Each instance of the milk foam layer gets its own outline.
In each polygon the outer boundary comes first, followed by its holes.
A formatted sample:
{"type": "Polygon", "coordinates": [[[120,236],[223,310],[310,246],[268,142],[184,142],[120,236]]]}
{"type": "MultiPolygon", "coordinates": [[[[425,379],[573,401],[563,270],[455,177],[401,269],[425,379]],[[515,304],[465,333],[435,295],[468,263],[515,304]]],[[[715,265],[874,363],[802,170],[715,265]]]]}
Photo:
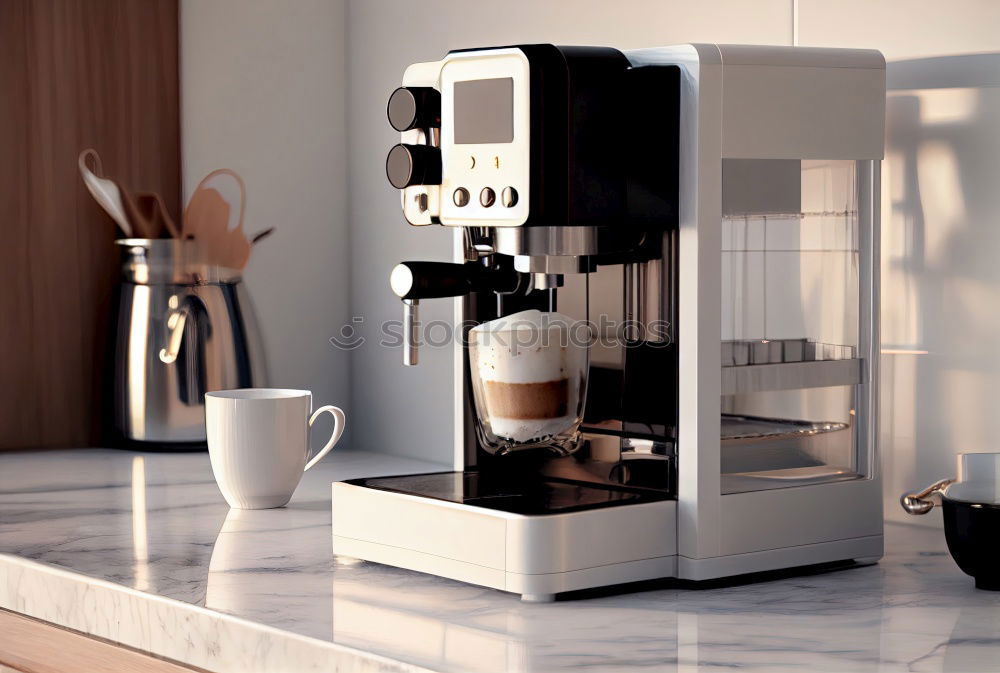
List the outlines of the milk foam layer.
{"type": "Polygon", "coordinates": [[[535,383],[576,377],[587,366],[587,345],[573,328],[578,324],[571,318],[560,313],[528,310],[476,326],[472,330],[476,335],[476,365],[481,379],[515,383],[535,383]]]}

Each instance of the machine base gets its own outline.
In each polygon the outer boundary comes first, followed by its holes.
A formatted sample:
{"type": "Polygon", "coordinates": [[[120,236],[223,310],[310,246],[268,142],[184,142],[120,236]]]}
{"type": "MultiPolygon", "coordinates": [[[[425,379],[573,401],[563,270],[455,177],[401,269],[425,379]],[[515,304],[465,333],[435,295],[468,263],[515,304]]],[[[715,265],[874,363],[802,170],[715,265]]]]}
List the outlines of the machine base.
{"type": "MultiPolygon", "coordinates": [[[[462,472],[420,476],[438,486],[452,478],[463,498],[436,488],[437,497],[419,496],[355,482],[333,483],[332,492],[334,553],[423,572],[524,595],[527,600],[543,600],[555,594],[582,589],[673,576],[676,571],[676,545],[673,535],[657,535],[650,532],[675,530],[676,501],[643,497],[632,499],[616,489],[608,489],[602,501],[590,486],[557,484],[542,501],[489,492],[489,498],[462,485],[462,472]]],[[[392,480],[376,480],[382,487],[392,480]]],[[[414,480],[408,477],[404,483],[413,486],[414,480]]]]}
{"type": "Polygon", "coordinates": [[[700,559],[678,558],[678,578],[689,580],[701,581],[783,569],[787,569],[840,561],[849,561],[869,565],[881,558],[883,551],[883,535],[878,535],[823,542],[740,554],[700,559]]]}
{"type": "Polygon", "coordinates": [[[333,552],[337,555],[343,554],[373,562],[416,571],[518,594],[527,602],[547,602],[556,594],[579,590],[676,576],[676,556],[671,556],[612,564],[590,568],[538,574],[512,572],[499,568],[490,568],[419,551],[352,539],[334,535],[333,540],[333,552]]]}
{"type": "Polygon", "coordinates": [[[525,514],[375,488],[358,483],[337,482],[332,485],[333,530],[332,553],[426,573],[519,594],[524,601],[545,602],[560,593],[663,578],[703,580],[837,561],[862,560],[869,563],[882,555],[882,536],[871,536],[705,559],[678,558],[676,544],[676,501],[668,500],[620,504],[545,514],[525,514]]]}

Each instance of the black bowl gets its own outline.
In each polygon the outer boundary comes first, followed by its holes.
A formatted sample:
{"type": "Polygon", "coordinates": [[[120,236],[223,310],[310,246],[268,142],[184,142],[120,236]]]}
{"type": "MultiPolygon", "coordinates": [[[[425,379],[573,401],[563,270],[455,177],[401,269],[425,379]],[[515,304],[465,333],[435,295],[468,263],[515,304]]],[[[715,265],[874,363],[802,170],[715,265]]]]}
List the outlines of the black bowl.
{"type": "Polygon", "coordinates": [[[945,534],[948,547],[953,558],[962,571],[974,578],[976,587],[985,590],[1000,591],[1000,504],[985,504],[965,502],[942,496],[942,504],[945,534]]]}

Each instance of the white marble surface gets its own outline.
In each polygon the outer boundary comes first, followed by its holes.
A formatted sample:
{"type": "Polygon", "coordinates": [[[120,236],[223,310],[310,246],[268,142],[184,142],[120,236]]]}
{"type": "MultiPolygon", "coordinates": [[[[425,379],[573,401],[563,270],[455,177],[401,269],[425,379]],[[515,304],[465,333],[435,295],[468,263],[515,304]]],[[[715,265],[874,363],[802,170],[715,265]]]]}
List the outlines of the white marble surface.
{"type": "MultiPolygon", "coordinates": [[[[625,594],[599,594],[548,605],[522,604],[515,596],[383,566],[337,562],[330,554],[329,482],[340,478],[437,469],[424,462],[342,451],[308,473],[288,508],[231,513],[214,485],[206,454],[161,455],[89,450],[0,455],[0,605],[210,670],[255,671],[343,670],[484,672],[489,671],[629,670],[994,671],[1000,668],[1000,594],[976,591],[946,553],[941,532],[896,524],[887,527],[887,556],[879,565],[815,574],[783,575],[760,582],[693,590],[663,583],[625,594]]],[[[364,516],[364,512],[342,512],[337,516],[364,516]]]]}

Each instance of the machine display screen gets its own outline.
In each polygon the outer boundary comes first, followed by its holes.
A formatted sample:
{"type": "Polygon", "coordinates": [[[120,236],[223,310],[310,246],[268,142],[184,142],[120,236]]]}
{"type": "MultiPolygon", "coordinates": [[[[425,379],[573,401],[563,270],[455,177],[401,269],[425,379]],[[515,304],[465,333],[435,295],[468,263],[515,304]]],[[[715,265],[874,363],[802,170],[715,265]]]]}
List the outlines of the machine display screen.
{"type": "Polygon", "coordinates": [[[478,80],[458,81],[454,82],[454,143],[461,144],[509,143],[513,141],[513,78],[497,78],[478,80]]]}

